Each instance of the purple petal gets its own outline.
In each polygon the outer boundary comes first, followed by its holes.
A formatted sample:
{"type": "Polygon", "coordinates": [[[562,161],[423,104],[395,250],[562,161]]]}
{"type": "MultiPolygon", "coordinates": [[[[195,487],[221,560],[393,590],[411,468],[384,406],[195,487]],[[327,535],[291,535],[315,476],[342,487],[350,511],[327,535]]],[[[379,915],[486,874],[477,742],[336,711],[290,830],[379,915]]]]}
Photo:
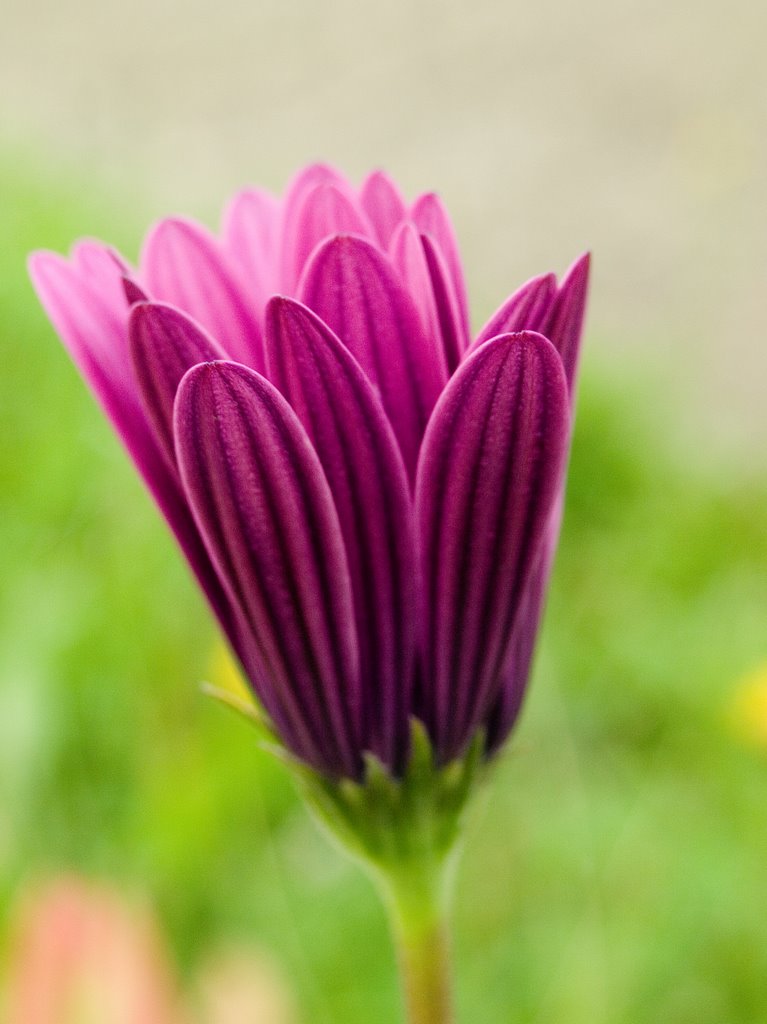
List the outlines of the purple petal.
{"type": "Polygon", "coordinates": [[[442,255],[430,235],[421,235],[421,242],[427,266],[439,324],[439,329],[446,362],[450,373],[458,366],[468,345],[468,334],[462,320],[456,296],[449,279],[448,268],[442,255]]]}
{"type": "MultiPolygon", "coordinates": [[[[227,630],[231,625],[227,602],[199,537],[174,470],[169,464],[141,405],[128,352],[125,301],[118,303],[125,312],[122,318],[104,300],[101,293],[84,280],[78,269],[57,254],[38,252],[30,256],[29,271],[37,293],[48,315],[78,368],[111,421],[169,524],[211,605],[227,630]]],[[[115,265],[113,271],[119,283],[121,270],[115,265]]]]}
{"type": "Polygon", "coordinates": [[[375,391],[354,357],[315,314],[292,299],[274,298],[266,307],[266,348],[270,377],[290,402],[302,422],[322,463],[337,509],[350,568],[360,649],[360,674],[363,690],[363,745],[396,770],[406,753],[415,649],[414,637],[416,560],[411,499],[405,470],[393,431],[375,391]]]}
{"type": "Polygon", "coordinates": [[[462,334],[468,339],[469,329],[468,302],[464,275],[454,229],[447,211],[439,197],[432,192],[421,196],[414,202],[411,214],[412,219],[422,234],[430,235],[444,258],[448,269],[449,277],[457,304],[462,334]]]}
{"type": "MultiPolygon", "coordinates": [[[[535,650],[535,644],[544,610],[550,576],[558,541],[564,506],[564,481],[549,523],[542,551],[527,590],[504,672],[501,692],[487,719],[489,749],[497,750],[510,734],[520,712],[535,650]]],[[[560,353],[566,373],[571,404],[583,327],[590,261],[587,253],[575,262],[560,285],[547,325],[550,338],[560,353]]]]}
{"type": "Polygon", "coordinates": [[[569,406],[562,362],[552,345],[540,335],[525,332],[493,339],[476,351],[455,373],[436,408],[425,437],[416,486],[416,510],[424,578],[424,605],[430,617],[426,634],[424,677],[424,714],[443,762],[460,754],[496,698],[525,590],[541,549],[549,517],[561,485],[569,427],[569,406]]]}
{"type": "Polygon", "coordinates": [[[291,231],[286,230],[283,240],[283,248],[287,276],[284,284],[288,292],[294,291],[309,258],[317,246],[328,237],[341,233],[352,233],[364,236],[372,236],[372,227],[362,213],[355,206],[352,200],[333,184],[320,184],[304,195],[301,206],[297,209],[291,231]]]}
{"type": "Polygon", "coordinates": [[[559,288],[545,328],[542,332],[551,340],[560,354],[565,368],[569,388],[572,394],[576,377],[585,313],[590,267],[590,256],[588,253],[581,256],[566,273],[559,288]]]}
{"type": "Polygon", "coordinates": [[[276,198],[264,189],[248,188],[236,194],[225,210],[222,227],[222,239],[224,248],[241,270],[255,305],[261,309],[269,296],[279,289],[278,263],[280,206],[276,198]]]}
{"type": "Polygon", "coordinates": [[[259,648],[268,676],[261,681],[263,702],[282,735],[295,752],[318,769],[336,775],[356,776],[360,770],[359,745],[360,702],[356,637],[349,572],[337,516],[322,467],[296,415],[271,383],[247,368],[227,361],[199,365],[186,374],[177,393],[175,416],[176,448],[183,482],[199,528],[233,603],[239,608],[259,648]]]}
{"type": "Polygon", "coordinates": [[[500,306],[480,332],[470,351],[494,337],[506,333],[515,333],[525,330],[546,333],[543,329],[546,325],[557,290],[556,277],[552,274],[545,274],[528,281],[500,306]]]}
{"type": "Polygon", "coordinates": [[[502,672],[501,690],[486,719],[488,749],[491,753],[497,751],[507,738],[514,726],[521,710],[529,678],[539,630],[545,606],[549,580],[556,551],[563,503],[561,493],[552,513],[542,548],[521,602],[518,620],[507,656],[507,662],[502,672]]]}
{"type": "Polygon", "coordinates": [[[360,202],[363,210],[367,215],[374,229],[379,245],[386,251],[397,226],[407,217],[406,203],[394,182],[383,171],[375,171],[368,176],[361,187],[360,202]]]}
{"type": "Polygon", "coordinates": [[[229,260],[216,239],[200,225],[186,219],[169,218],[156,225],[146,239],[141,261],[143,276],[154,299],[165,301],[188,313],[203,325],[231,357],[260,369],[264,366],[262,340],[256,309],[236,268],[229,260]]]}
{"type": "Polygon", "coordinates": [[[131,276],[124,274],[121,279],[125,299],[130,307],[136,303],[149,301],[149,297],[141,287],[131,276]]]}
{"type": "Polygon", "coordinates": [[[171,465],[176,466],[173,430],[173,411],[176,392],[185,373],[196,364],[225,358],[224,352],[216,342],[188,317],[176,308],[163,303],[142,303],[133,307],[129,319],[129,346],[141,398],[148,417],[171,465]]]}
{"type": "Polygon", "coordinates": [[[402,286],[389,260],[370,242],[354,236],[335,236],[316,252],[307,268],[299,296],[335,333],[352,353],[380,392],[384,407],[393,425],[409,475],[413,478],[421,440],[433,406],[445,383],[444,371],[412,300],[402,286]]]}

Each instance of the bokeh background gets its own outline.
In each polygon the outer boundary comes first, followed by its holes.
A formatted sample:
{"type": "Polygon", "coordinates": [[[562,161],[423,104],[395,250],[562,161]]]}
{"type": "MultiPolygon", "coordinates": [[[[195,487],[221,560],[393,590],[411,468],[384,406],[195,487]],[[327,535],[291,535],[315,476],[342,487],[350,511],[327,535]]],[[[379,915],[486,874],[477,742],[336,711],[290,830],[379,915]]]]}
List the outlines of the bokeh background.
{"type": "Polygon", "coordinates": [[[297,166],[317,157],[335,161],[357,178],[376,165],[390,170],[410,194],[435,187],[449,204],[462,243],[477,327],[513,286],[545,269],[562,270],[585,247],[595,254],[595,273],[563,541],[534,683],[522,723],[473,823],[461,872],[455,914],[460,1020],[494,1024],[762,1024],[767,1018],[767,450],[767,76],[764,69],[767,7],[749,0],[727,4],[585,0],[582,4],[394,1],[388,4],[294,0],[101,3],[4,0],[0,59],[0,948],[9,986],[21,908],[44,879],[75,872],[152,911],[181,986],[191,992],[211,949],[246,948],[287,995],[263,1024],[342,1024],[396,1020],[397,996],[384,918],[366,881],[316,833],[283,771],[255,742],[251,729],[200,695],[196,683],[228,672],[211,624],[162,524],[36,303],[24,271],[24,254],[36,246],[65,250],[76,236],[97,234],[135,257],[145,226],[165,212],[189,213],[215,226],[226,195],[248,181],[278,189],[297,166]]]}

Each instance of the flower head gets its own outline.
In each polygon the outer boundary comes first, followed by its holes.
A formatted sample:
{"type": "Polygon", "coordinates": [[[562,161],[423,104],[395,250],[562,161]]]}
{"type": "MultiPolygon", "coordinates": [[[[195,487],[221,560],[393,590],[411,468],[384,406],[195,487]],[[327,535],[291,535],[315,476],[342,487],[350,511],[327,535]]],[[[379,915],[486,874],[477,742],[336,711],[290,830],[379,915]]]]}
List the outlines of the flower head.
{"type": "Polygon", "coordinates": [[[422,721],[440,765],[461,756],[481,730],[490,752],[503,742],[517,717],[525,687],[560,523],[575,377],[588,276],[588,257],[578,259],[560,284],[551,273],[532,279],[505,301],[475,338],[470,334],[465,284],[453,229],[439,198],[428,193],[408,206],[391,180],[376,171],[357,189],[333,169],[317,164],[300,172],[281,199],[251,188],[234,197],[218,238],[188,219],[165,219],[150,232],[135,270],[101,243],[79,242],[69,258],[36,252],[29,263],[35,287],[58,332],[119,433],[161,507],[275,730],[294,756],[326,776],[360,778],[369,752],[397,776],[408,761],[411,718],[422,721]]]}

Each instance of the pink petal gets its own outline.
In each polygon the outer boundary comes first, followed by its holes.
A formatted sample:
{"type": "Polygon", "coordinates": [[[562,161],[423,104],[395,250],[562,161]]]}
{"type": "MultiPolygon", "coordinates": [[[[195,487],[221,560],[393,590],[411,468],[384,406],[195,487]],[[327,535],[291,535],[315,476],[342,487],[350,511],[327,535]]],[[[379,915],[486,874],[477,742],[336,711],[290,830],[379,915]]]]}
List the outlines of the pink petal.
{"type": "Polygon", "coordinates": [[[269,296],[278,290],[279,284],[278,262],[279,248],[280,205],[272,194],[262,189],[249,188],[240,192],[231,200],[224,213],[222,231],[224,249],[238,266],[246,282],[253,301],[259,309],[263,308],[269,296]]]}
{"type": "Polygon", "coordinates": [[[584,321],[590,269],[590,254],[581,255],[567,272],[560,285],[544,331],[560,353],[566,371],[569,387],[572,392],[576,378],[584,321]]]}
{"type": "MultiPolygon", "coordinates": [[[[226,629],[229,621],[228,605],[199,537],[174,470],[142,407],[128,351],[126,324],[73,265],[57,254],[38,251],[30,257],[29,272],[41,303],[75,363],[109,418],[169,524],[211,605],[226,629]]],[[[112,270],[119,282],[121,273],[115,264],[112,270]]]]}
{"type": "Polygon", "coordinates": [[[524,330],[534,331],[546,334],[544,328],[547,322],[557,290],[556,277],[552,274],[546,274],[532,279],[518,289],[492,316],[480,332],[470,350],[471,351],[488,340],[504,333],[514,333],[524,330]]]}
{"type": "Polygon", "coordinates": [[[203,325],[230,356],[259,369],[263,368],[263,348],[256,307],[236,267],[231,263],[216,239],[200,225],[182,218],[169,218],[156,225],[146,239],[141,260],[143,276],[154,299],[165,301],[188,313],[203,325]]]}
{"type": "Polygon", "coordinates": [[[419,310],[424,328],[434,345],[443,373],[447,378],[447,360],[443,344],[442,328],[440,323],[430,271],[421,237],[418,231],[410,221],[403,221],[392,235],[389,247],[389,254],[395,268],[399,273],[402,282],[419,310]]]}
{"type": "Polygon", "coordinates": [[[444,257],[431,236],[422,234],[421,241],[430,279],[446,363],[451,374],[463,357],[469,341],[467,330],[463,323],[455,292],[450,282],[448,270],[444,257]]]}
{"type": "Polygon", "coordinates": [[[383,171],[375,171],[366,178],[360,191],[360,202],[363,210],[367,215],[374,229],[377,240],[382,249],[387,249],[395,229],[407,217],[407,209],[404,199],[393,181],[383,171]]]}
{"type": "Polygon", "coordinates": [[[297,209],[291,231],[286,230],[283,239],[283,250],[287,276],[284,282],[286,291],[293,293],[311,254],[319,244],[329,237],[341,233],[352,233],[364,236],[372,236],[372,227],[362,213],[355,206],[352,200],[333,184],[320,184],[304,195],[301,205],[297,209]]]}
{"type": "Polygon", "coordinates": [[[430,236],[445,259],[452,288],[457,304],[462,334],[465,338],[469,338],[469,326],[468,303],[465,280],[455,232],[447,210],[439,197],[434,193],[428,193],[419,197],[413,205],[411,218],[422,233],[430,236]]]}

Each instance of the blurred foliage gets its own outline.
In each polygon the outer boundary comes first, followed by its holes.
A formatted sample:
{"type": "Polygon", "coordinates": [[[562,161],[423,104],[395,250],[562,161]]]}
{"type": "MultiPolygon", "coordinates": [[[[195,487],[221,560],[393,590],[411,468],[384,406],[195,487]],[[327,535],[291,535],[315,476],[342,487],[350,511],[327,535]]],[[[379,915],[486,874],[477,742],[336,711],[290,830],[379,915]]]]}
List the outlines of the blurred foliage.
{"type": "MultiPolygon", "coordinates": [[[[674,397],[644,370],[586,352],[564,533],[541,651],[524,718],[474,821],[460,874],[455,917],[461,1020],[560,1024],[753,1024],[767,1018],[767,751],[742,741],[728,713],[739,678],[764,663],[767,598],[766,484],[693,468],[664,442],[674,397]]],[[[24,273],[23,254],[39,245],[64,250],[79,233],[101,234],[136,254],[142,223],[92,188],[47,178],[14,160],[0,161],[0,190],[5,197],[0,263],[2,590],[0,597],[0,910],[9,910],[21,882],[65,867],[150,895],[187,973],[210,943],[245,937],[279,958],[312,1024],[396,1020],[397,1004],[392,958],[381,910],[365,879],[326,843],[299,804],[283,769],[255,744],[252,729],[198,693],[216,643],[208,616],[156,512],[40,311],[24,273]]]]}

